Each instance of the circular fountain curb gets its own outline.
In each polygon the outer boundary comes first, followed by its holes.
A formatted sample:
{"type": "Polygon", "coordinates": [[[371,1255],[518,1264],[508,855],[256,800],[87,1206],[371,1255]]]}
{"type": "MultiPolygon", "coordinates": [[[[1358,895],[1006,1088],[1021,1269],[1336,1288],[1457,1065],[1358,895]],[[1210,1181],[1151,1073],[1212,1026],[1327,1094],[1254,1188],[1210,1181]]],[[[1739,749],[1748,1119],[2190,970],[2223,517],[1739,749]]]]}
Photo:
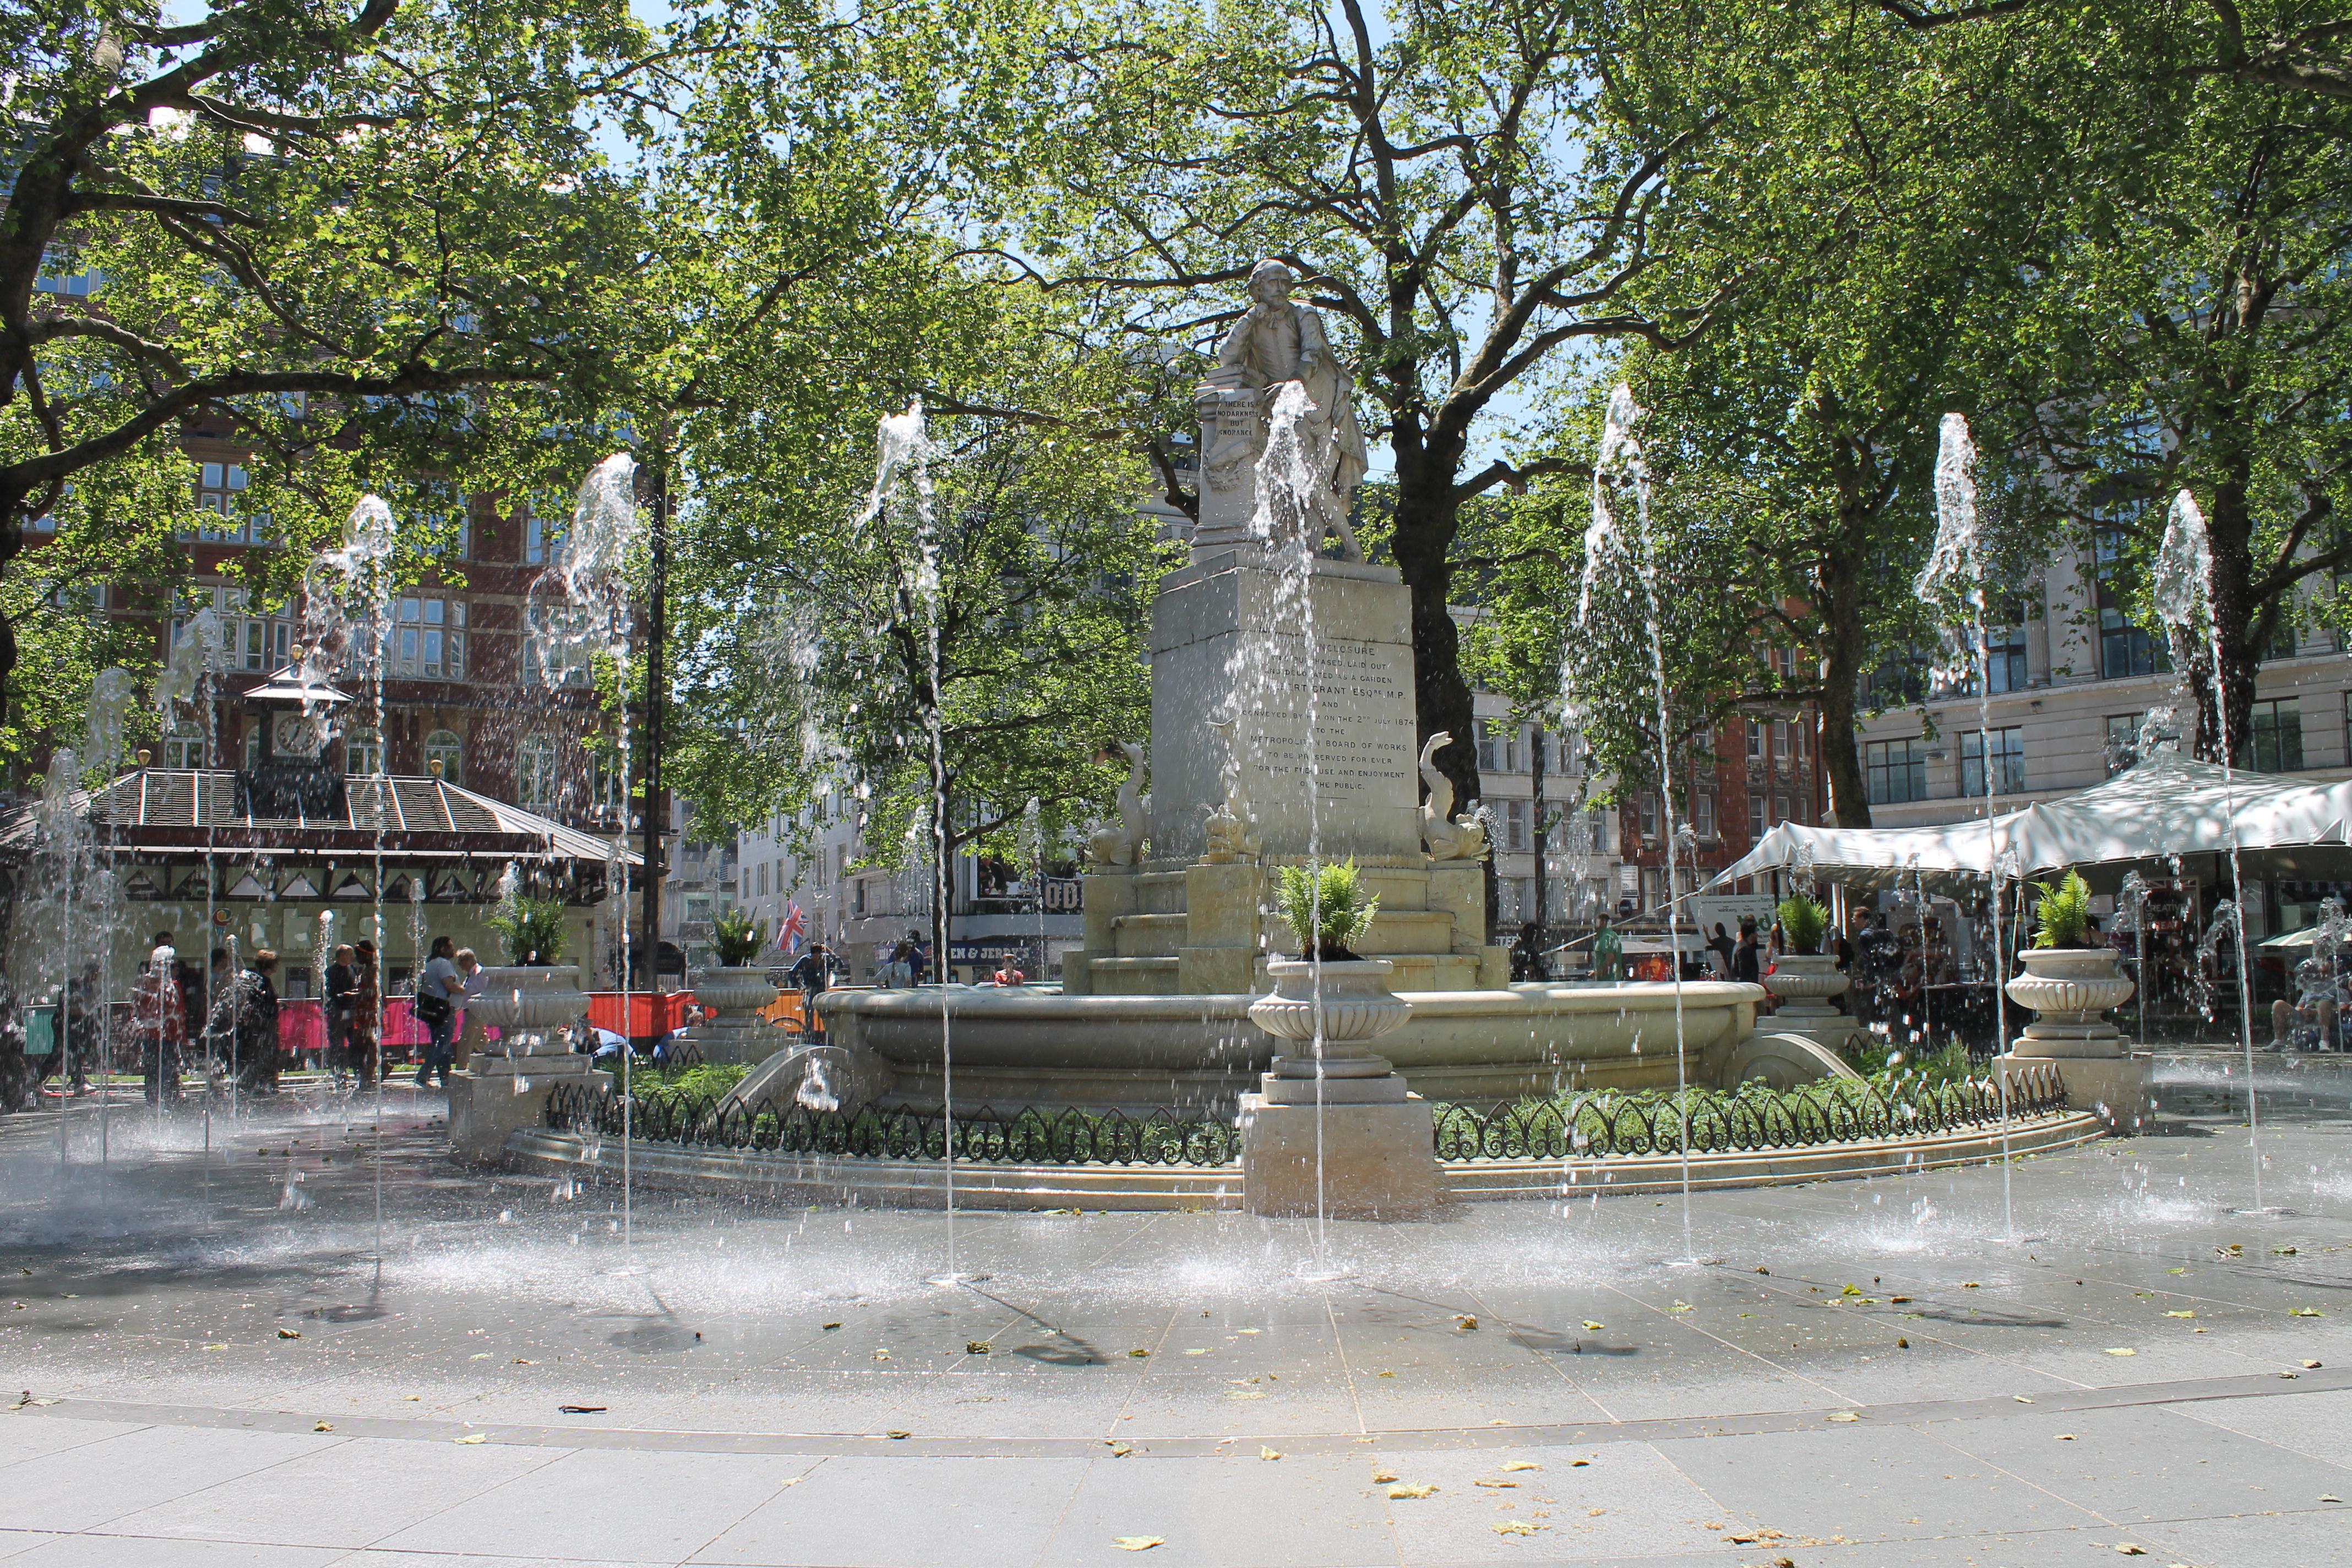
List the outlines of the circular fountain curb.
{"type": "MultiPolygon", "coordinates": [[[[943,1204],[942,1172],[938,1163],[793,1156],[638,1143],[631,1152],[632,1175],[638,1184],[668,1190],[707,1192],[761,1188],[769,1197],[799,1202],[857,1201],[888,1206],[931,1208],[943,1204]]],[[[1240,1210],[1244,1200],[1241,1167],[957,1164],[954,1188],[960,1209],[1240,1210]]],[[[1997,1127],[1923,1137],[1693,1156],[1688,1175],[1693,1188],[1736,1188],[1897,1174],[1997,1161],[2003,1145],[1997,1127]]],[[[1594,1195],[1651,1195],[1680,1190],[1681,1162],[1670,1154],[1567,1163],[1550,1159],[1454,1162],[1440,1166],[1440,1181],[1451,1200],[1468,1202],[1594,1195]]],[[[585,1170],[617,1175],[622,1164],[618,1142],[540,1129],[511,1133],[505,1146],[509,1164],[544,1174],[575,1175],[585,1170]]],[[[2100,1117],[2072,1111],[2020,1120],[2010,1128],[2009,1149],[2013,1156],[2052,1152],[2086,1143],[2108,1131],[2100,1117]]]]}

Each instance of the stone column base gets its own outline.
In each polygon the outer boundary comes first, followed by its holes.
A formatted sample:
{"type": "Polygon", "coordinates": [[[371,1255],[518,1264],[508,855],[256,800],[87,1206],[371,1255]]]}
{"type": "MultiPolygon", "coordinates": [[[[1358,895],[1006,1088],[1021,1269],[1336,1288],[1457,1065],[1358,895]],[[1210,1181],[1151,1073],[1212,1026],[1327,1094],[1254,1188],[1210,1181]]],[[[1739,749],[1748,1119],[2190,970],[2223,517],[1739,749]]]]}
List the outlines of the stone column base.
{"type": "Polygon", "coordinates": [[[2042,1049],[2051,1043],[2021,1038],[2015,1042],[2011,1054],[1994,1059],[2005,1079],[2010,1067],[2055,1067],[2064,1087],[2068,1109],[2097,1113],[2116,1132],[2136,1133],[2146,1129],[2152,1114],[2147,1088],[2150,1059],[2147,1055],[2056,1055],[2042,1049]]]}
{"type": "Polygon", "coordinates": [[[1397,1103],[1313,1106],[1271,1105],[1261,1093],[1243,1096],[1240,1118],[1244,1206],[1253,1214],[1285,1216],[1311,1215],[1317,1212],[1318,1117],[1321,1117],[1324,1211],[1332,1217],[1390,1220],[1427,1218],[1444,1200],[1435,1153],[1431,1106],[1415,1095],[1397,1103]]]}
{"type": "Polygon", "coordinates": [[[592,1084],[609,1089],[612,1075],[587,1069],[587,1058],[576,1056],[508,1058],[487,1056],[478,1057],[476,1068],[452,1072],[449,1089],[451,1159],[464,1165],[489,1165],[502,1162],[507,1136],[513,1131],[541,1125],[551,1091],[559,1084],[592,1084]]]}

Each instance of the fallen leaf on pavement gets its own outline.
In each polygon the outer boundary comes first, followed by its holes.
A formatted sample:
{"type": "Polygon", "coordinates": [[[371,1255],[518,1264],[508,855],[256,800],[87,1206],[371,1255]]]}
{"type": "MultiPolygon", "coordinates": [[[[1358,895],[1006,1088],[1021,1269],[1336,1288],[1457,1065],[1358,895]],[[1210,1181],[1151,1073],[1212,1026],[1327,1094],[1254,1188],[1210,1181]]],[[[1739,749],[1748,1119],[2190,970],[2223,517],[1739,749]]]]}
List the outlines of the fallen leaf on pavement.
{"type": "Polygon", "coordinates": [[[904,1440],[911,1437],[911,1433],[906,1430],[891,1429],[886,1432],[886,1436],[892,1440],[904,1440]]]}
{"type": "Polygon", "coordinates": [[[1439,1489],[1434,1484],[1403,1484],[1391,1487],[1387,1495],[1391,1499],[1423,1499],[1435,1494],[1439,1489]]]}
{"type": "Polygon", "coordinates": [[[2059,1434],[2055,1436],[2055,1440],[2065,1441],[2074,1441],[2078,1439],[2074,1434],[2059,1434]]]}
{"type": "Polygon", "coordinates": [[[1399,1479],[1395,1473],[1384,1470],[1375,1472],[1370,1479],[1375,1484],[1386,1484],[1394,1482],[1399,1479]]]}
{"type": "Polygon", "coordinates": [[[1514,1460],[1502,1464],[1501,1468],[1507,1472],[1518,1472],[1540,1470],[1540,1465],[1532,1461],[1514,1460]]]}
{"type": "Polygon", "coordinates": [[[2146,1555],[2146,1549],[2135,1543],[2116,1543],[2114,1550],[2122,1554],[2130,1555],[2146,1555]]]}
{"type": "Polygon", "coordinates": [[[1136,1552],[1146,1551],[1165,1543],[1163,1538],[1153,1536],[1122,1536],[1114,1538],[1114,1545],[1122,1551],[1136,1552]]]}
{"type": "Polygon", "coordinates": [[[1499,1534],[1520,1536],[1529,1536],[1545,1527],[1528,1522],[1513,1521],[1491,1523],[1489,1529],[1499,1534]]]}
{"type": "Polygon", "coordinates": [[[2127,1347],[2111,1347],[2105,1350],[2105,1353],[2114,1356],[2133,1356],[2137,1353],[2135,1349],[2127,1347]]]}
{"type": "Polygon", "coordinates": [[[278,1338],[284,1340],[299,1340],[301,1336],[299,1331],[280,1327],[277,1331],[278,1338]]]}
{"type": "Polygon", "coordinates": [[[2300,1317],[2315,1318],[2324,1316],[2323,1312],[2315,1308],[2305,1307],[2300,1307],[2290,1310],[2290,1315],[2300,1317]]]}
{"type": "Polygon", "coordinates": [[[1263,1460],[1280,1460],[1283,1457],[1282,1453],[1262,1444],[1259,1450],[1259,1458],[1263,1460]]]}
{"type": "Polygon", "coordinates": [[[1224,1394],[1224,1397],[1234,1400],[1255,1400],[1265,1397],[1263,1392],[1255,1390],[1236,1389],[1227,1389],[1224,1394]]]}
{"type": "Polygon", "coordinates": [[[1857,1422],[1860,1418],[1859,1414],[1853,1410],[1829,1412],[1825,1418],[1830,1422],[1843,1423],[1857,1422]]]}
{"type": "Polygon", "coordinates": [[[1126,1458],[1134,1451],[1131,1446],[1122,1442],[1111,1441],[1108,1445],[1113,1457],[1117,1458],[1126,1458]]]}
{"type": "Polygon", "coordinates": [[[2192,1319],[2196,1316],[2194,1310],[2168,1310],[2164,1314],[2168,1318],[2186,1320],[2192,1319]]]}
{"type": "Polygon", "coordinates": [[[1473,1483],[1482,1488],[1516,1489],[1518,1483],[1513,1481],[1480,1479],[1473,1483]]]}
{"type": "Polygon", "coordinates": [[[487,1434],[477,1432],[453,1439],[454,1443],[460,1445],[480,1445],[487,1442],[487,1434]]]}
{"type": "Polygon", "coordinates": [[[322,1420],[315,1422],[312,1429],[316,1432],[330,1432],[333,1430],[331,1423],[322,1420]]]}

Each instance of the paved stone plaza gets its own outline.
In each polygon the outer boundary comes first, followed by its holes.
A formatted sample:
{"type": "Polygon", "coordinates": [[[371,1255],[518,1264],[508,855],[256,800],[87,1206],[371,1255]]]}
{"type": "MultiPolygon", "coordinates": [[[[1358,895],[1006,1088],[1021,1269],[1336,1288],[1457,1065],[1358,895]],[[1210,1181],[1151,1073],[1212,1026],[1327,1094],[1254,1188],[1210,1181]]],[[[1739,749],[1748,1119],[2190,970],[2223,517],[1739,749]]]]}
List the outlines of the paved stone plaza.
{"type": "Polygon", "coordinates": [[[53,1115],[0,1121],[0,1361],[14,1409],[0,1423],[0,1557],[19,1563],[515,1568],[545,1563],[800,1565],[1255,1564],[2036,1565],[2147,1559],[2221,1568],[2352,1563],[2352,1157],[2342,1076],[2279,1077],[2266,1110],[2264,1214],[2252,1215],[2247,1136],[2211,1062],[2170,1071],[2160,1134],[2019,1163],[2008,1243],[1998,1170],[1695,1197],[1686,1266],[1679,1203],[1644,1198],[1475,1205],[1428,1225],[1331,1226],[1339,1282],[1311,1283],[1312,1226],[1223,1214],[963,1215],[954,1231],[966,1286],[926,1284],[947,1262],[943,1216],[639,1195],[625,1247],[617,1191],[463,1175],[441,1161],[426,1100],[387,1096],[381,1274],[365,1127],[301,1104],[216,1134],[209,1162],[184,1125],[166,1142],[138,1111],[111,1110],[103,1173],[94,1110],[74,1110],[62,1185],[53,1115]]]}

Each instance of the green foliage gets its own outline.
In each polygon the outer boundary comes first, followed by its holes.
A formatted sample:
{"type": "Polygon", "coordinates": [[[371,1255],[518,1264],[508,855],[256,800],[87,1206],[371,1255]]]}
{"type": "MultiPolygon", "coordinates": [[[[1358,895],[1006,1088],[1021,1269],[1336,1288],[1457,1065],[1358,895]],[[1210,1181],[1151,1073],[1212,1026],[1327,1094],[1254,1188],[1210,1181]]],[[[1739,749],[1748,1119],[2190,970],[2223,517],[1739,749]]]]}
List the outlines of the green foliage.
{"type": "Polygon", "coordinates": [[[551,965],[561,962],[566,940],[565,908],[560,900],[538,899],[518,894],[500,902],[484,922],[499,934],[508,963],[517,965],[551,965]]]}
{"type": "Polygon", "coordinates": [[[1801,955],[1818,954],[1829,921],[1828,910],[1809,896],[1801,894],[1780,901],[1777,911],[1790,953],[1801,955]]]}
{"type": "Polygon", "coordinates": [[[745,965],[759,953],[766,940],[766,922],[755,920],[742,910],[730,909],[713,921],[713,946],[721,965],[734,967],[745,965]]]}
{"type": "Polygon", "coordinates": [[[1286,865],[1277,868],[1276,905],[1302,957],[1319,957],[1327,961],[1352,959],[1351,944],[1365,933],[1378,910],[1379,899],[1366,892],[1353,858],[1344,862],[1306,866],[1286,865]]]}
{"type": "Polygon", "coordinates": [[[2079,872],[2071,868],[2055,884],[2036,880],[2032,885],[2042,896],[2037,907],[2038,927],[2032,942],[2036,948],[2077,949],[2095,946],[2090,931],[2091,889],[2079,872]]]}
{"type": "Polygon", "coordinates": [[[403,576],[425,574],[457,537],[460,494],[566,489],[609,435],[617,349],[628,337],[628,294],[646,259],[633,177],[611,168],[602,148],[648,129],[642,113],[652,41],[621,0],[431,0],[397,5],[260,3],[177,10],[159,31],[152,6],[14,6],[0,25],[13,87],[0,109],[10,226],[0,276],[0,752],[22,755],[26,725],[53,717],[31,689],[51,682],[53,653],[87,665],[110,656],[103,638],[32,605],[32,583],[57,576],[126,577],[163,599],[184,569],[173,537],[199,519],[183,434],[222,437],[251,450],[240,525],[264,513],[269,548],[247,552],[237,570],[268,600],[292,589],[312,546],[336,535],[360,491],[376,489],[417,523],[403,539],[403,576]],[[24,545],[19,526],[45,513],[59,518],[59,543],[24,545]],[[36,288],[36,277],[97,278],[96,291],[36,288]]]}

